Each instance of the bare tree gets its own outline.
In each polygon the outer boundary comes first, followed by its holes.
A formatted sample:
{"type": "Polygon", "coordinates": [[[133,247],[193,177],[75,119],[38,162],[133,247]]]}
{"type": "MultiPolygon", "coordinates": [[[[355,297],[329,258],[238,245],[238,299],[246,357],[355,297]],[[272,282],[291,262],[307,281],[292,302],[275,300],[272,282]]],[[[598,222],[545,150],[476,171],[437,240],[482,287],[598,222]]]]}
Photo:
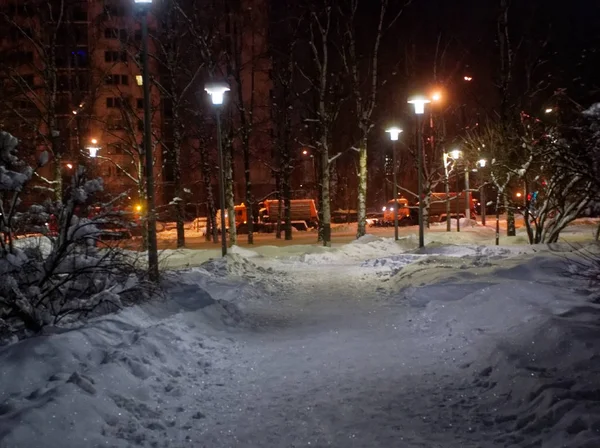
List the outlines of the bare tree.
{"type": "Polygon", "coordinates": [[[193,129],[193,122],[187,119],[189,110],[197,107],[194,103],[195,97],[193,90],[201,73],[211,65],[210,61],[205,61],[196,57],[200,52],[194,52],[194,46],[190,46],[190,40],[194,40],[194,35],[189,28],[180,26],[186,17],[177,2],[170,2],[164,5],[164,10],[158,16],[161,22],[160,33],[154,40],[156,50],[154,56],[158,62],[160,73],[160,80],[155,80],[162,96],[164,118],[168,120],[168,131],[161,140],[174,187],[171,203],[175,209],[175,214],[177,234],[177,247],[185,247],[185,191],[182,174],[182,149],[189,137],[188,130],[193,129]]]}
{"type": "Polygon", "coordinates": [[[357,211],[358,217],[357,238],[363,236],[366,232],[367,169],[368,164],[367,155],[368,140],[370,132],[373,127],[372,116],[377,104],[377,95],[380,84],[380,73],[379,55],[381,43],[384,33],[395,23],[402,13],[403,9],[388,20],[389,10],[389,0],[380,0],[379,13],[371,39],[367,44],[358,41],[358,27],[364,28],[364,21],[359,7],[365,3],[358,0],[347,0],[338,4],[343,38],[340,51],[344,67],[350,82],[356,117],[359,132],[357,149],[359,158],[358,169],[358,198],[357,211]],[[369,54],[369,58],[362,58],[363,53],[369,54]],[[361,63],[366,59],[367,63],[361,63]]]}
{"type": "Polygon", "coordinates": [[[247,218],[248,243],[253,245],[254,219],[253,213],[255,201],[252,190],[251,167],[252,156],[251,152],[253,146],[263,147],[261,143],[261,136],[263,141],[267,134],[259,135],[267,121],[266,113],[270,105],[259,103],[260,95],[258,90],[263,90],[268,80],[270,65],[267,55],[266,37],[265,32],[267,23],[262,20],[264,13],[256,14],[258,5],[252,2],[250,6],[235,8],[228,16],[228,27],[226,60],[227,64],[227,73],[234,82],[234,97],[233,106],[237,112],[233,115],[234,125],[234,138],[239,141],[242,151],[245,188],[245,201],[248,214],[247,218]]]}
{"type": "Polygon", "coordinates": [[[334,28],[332,17],[335,3],[331,0],[319,0],[306,5],[304,19],[308,29],[308,35],[305,42],[312,57],[312,64],[306,68],[297,63],[296,68],[307,85],[307,94],[304,98],[304,105],[307,111],[306,122],[314,125],[315,131],[315,140],[312,146],[318,152],[319,182],[319,236],[326,247],[331,245],[331,215],[330,174],[331,130],[337,118],[339,111],[339,103],[332,100],[332,92],[336,90],[332,69],[333,59],[331,51],[334,28]]]}

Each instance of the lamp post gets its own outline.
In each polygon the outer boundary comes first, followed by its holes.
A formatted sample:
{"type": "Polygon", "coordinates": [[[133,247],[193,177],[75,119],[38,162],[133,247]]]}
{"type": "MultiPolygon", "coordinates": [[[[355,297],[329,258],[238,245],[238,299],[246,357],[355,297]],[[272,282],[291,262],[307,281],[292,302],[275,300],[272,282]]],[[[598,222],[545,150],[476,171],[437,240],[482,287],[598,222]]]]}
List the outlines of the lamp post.
{"type": "Polygon", "coordinates": [[[227,256],[226,228],[225,215],[224,163],[224,157],[222,147],[221,122],[220,117],[220,110],[224,100],[224,93],[230,90],[229,86],[227,84],[219,82],[215,82],[205,85],[205,91],[210,95],[212,103],[215,107],[216,111],[217,135],[217,139],[219,163],[219,188],[220,200],[221,230],[221,236],[222,256],[227,256]]]}
{"type": "MultiPolygon", "coordinates": [[[[480,191],[481,216],[482,224],[484,227],[486,224],[486,206],[485,187],[485,183],[482,184],[480,191]]],[[[485,159],[480,159],[477,163],[480,168],[485,168],[487,164],[487,160],[485,159]]]]}
{"type": "Polygon", "coordinates": [[[409,97],[408,103],[413,105],[416,117],[417,137],[417,153],[418,175],[418,184],[419,210],[418,214],[419,228],[419,246],[420,248],[424,247],[423,202],[422,181],[422,173],[423,169],[422,164],[422,140],[421,117],[424,114],[425,104],[432,102],[427,97],[420,95],[409,97]]]}
{"type": "Polygon", "coordinates": [[[465,162],[465,216],[468,221],[471,218],[470,213],[471,204],[470,197],[470,187],[469,170],[469,166],[468,162],[465,162]]]}
{"type": "MultiPolygon", "coordinates": [[[[460,212],[459,189],[459,172],[456,168],[456,211],[457,217],[456,215],[457,225],[457,232],[460,232],[460,212]]],[[[461,151],[455,149],[450,153],[452,158],[454,159],[456,163],[461,156],[461,151]]]]}
{"type": "Polygon", "coordinates": [[[450,202],[449,181],[448,162],[450,157],[447,153],[443,153],[443,159],[445,187],[446,203],[446,231],[449,232],[451,231],[451,225],[450,202]]]}
{"type": "Polygon", "coordinates": [[[394,208],[394,238],[396,242],[398,239],[398,210],[399,206],[398,201],[397,182],[396,151],[396,142],[398,139],[400,133],[404,131],[397,127],[390,127],[385,131],[390,134],[390,139],[392,142],[392,162],[393,186],[394,208]]]}
{"type": "Polygon", "coordinates": [[[146,193],[147,205],[146,209],[147,219],[148,264],[149,280],[156,282],[159,278],[156,226],[154,186],[153,159],[151,136],[150,90],[149,83],[148,52],[148,29],[147,18],[148,12],[153,0],[133,0],[140,9],[141,15],[142,49],[142,77],[144,105],[144,124],[143,147],[145,158],[146,193]]]}

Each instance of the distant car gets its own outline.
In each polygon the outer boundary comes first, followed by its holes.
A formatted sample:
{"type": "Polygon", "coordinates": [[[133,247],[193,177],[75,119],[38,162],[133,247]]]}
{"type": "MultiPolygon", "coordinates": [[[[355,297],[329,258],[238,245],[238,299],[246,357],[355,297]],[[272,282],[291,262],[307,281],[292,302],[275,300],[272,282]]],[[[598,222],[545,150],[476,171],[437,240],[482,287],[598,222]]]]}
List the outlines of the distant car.
{"type": "Polygon", "coordinates": [[[367,225],[370,227],[380,226],[382,222],[383,218],[383,214],[381,213],[368,213],[366,219],[367,225]]]}

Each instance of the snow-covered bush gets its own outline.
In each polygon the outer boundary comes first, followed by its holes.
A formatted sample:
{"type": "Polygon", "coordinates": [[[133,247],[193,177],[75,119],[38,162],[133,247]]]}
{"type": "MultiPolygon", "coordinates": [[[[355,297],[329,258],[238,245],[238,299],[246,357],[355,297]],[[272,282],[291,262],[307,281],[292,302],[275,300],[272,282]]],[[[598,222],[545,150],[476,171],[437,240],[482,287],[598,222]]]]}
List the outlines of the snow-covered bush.
{"type": "MultiPolygon", "coordinates": [[[[132,296],[145,288],[142,271],[138,267],[135,257],[115,246],[103,244],[99,227],[112,217],[108,212],[85,218],[85,206],[95,194],[102,190],[102,182],[98,180],[85,180],[84,169],[78,170],[73,179],[70,190],[63,204],[37,204],[24,211],[20,211],[20,198],[36,170],[19,160],[17,148],[18,141],[8,133],[0,132],[0,279],[0,340],[16,334],[20,336],[39,332],[46,326],[68,322],[79,317],[93,314],[120,306],[123,298],[132,296]],[[17,230],[23,222],[43,235],[20,239],[17,230]],[[48,228],[47,222],[54,223],[48,228]]],[[[47,157],[41,156],[39,166],[47,162],[47,157]]]]}

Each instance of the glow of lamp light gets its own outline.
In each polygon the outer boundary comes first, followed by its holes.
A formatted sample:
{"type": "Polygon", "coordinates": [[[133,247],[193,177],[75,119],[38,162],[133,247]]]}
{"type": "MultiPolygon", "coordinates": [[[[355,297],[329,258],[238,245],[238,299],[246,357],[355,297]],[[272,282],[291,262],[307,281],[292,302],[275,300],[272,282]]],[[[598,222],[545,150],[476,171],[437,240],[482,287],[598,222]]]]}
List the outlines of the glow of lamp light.
{"type": "Polygon", "coordinates": [[[415,114],[419,115],[424,114],[425,104],[427,104],[431,102],[431,100],[425,97],[420,95],[416,95],[409,98],[407,102],[414,105],[415,114]]]}
{"type": "Polygon", "coordinates": [[[205,90],[211,97],[213,105],[219,105],[223,104],[225,91],[226,92],[231,90],[225,83],[220,83],[214,82],[216,83],[210,83],[205,86],[205,90]]]}
{"type": "Polygon", "coordinates": [[[386,132],[390,134],[390,139],[393,141],[397,141],[399,136],[399,134],[403,132],[403,130],[399,128],[394,126],[387,129],[386,132]]]}

